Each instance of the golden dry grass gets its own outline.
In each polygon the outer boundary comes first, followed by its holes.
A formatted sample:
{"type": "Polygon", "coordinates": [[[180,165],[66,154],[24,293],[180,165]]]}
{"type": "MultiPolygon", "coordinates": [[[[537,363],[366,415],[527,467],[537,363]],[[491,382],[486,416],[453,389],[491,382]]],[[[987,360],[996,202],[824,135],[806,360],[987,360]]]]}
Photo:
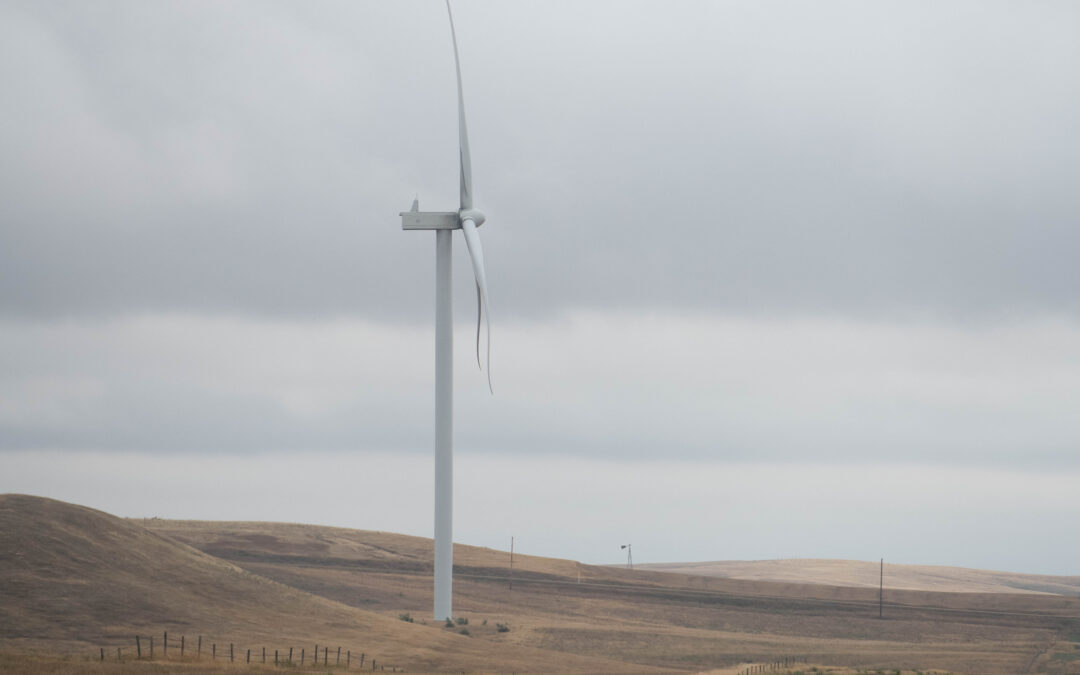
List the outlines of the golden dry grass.
{"type": "MultiPolygon", "coordinates": [[[[782,560],[701,562],[693,563],[664,563],[641,565],[641,569],[749,580],[820,584],[838,586],[877,588],[879,584],[879,562],[823,559],[786,559],[782,560]]],[[[1080,576],[1049,576],[951,567],[895,564],[887,563],[884,569],[886,586],[891,589],[977,593],[1036,593],[1080,596],[1080,576]]]]}
{"type": "MultiPolygon", "coordinates": [[[[551,655],[529,647],[473,639],[432,625],[410,624],[269,579],[133,523],[90,509],[41,498],[0,494],[0,645],[13,649],[99,653],[97,648],[123,646],[126,654],[134,652],[134,635],[186,635],[192,645],[196,634],[203,636],[205,656],[211,643],[234,644],[241,654],[248,648],[311,649],[316,644],[341,646],[390,666],[407,666],[413,671],[433,670],[474,671],[492,664],[520,672],[542,672],[551,655]]],[[[577,672],[624,672],[644,669],[582,655],[563,660],[562,667],[577,672]]]]}
{"type": "Polygon", "coordinates": [[[877,618],[877,589],[733,579],[583,565],[573,561],[515,555],[514,589],[510,590],[507,552],[455,545],[455,611],[469,620],[467,638],[431,619],[431,541],[425,538],[307,525],[118,519],[72,505],[0,496],[0,591],[23,589],[20,601],[0,609],[0,646],[22,650],[65,644],[84,656],[103,640],[129,640],[135,632],[201,633],[253,647],[327,642],[378,655],[381,663],[405,666],[412,672],[646,672],[663,670],[737,672],[739,664],[764,663],[786,656],[833,668],[968,673],[1079,673],[1080,599],[1042,594],[890,591],[883,621],[877,618]],[[95,540],[110,541],[110,551],[138,548],[139,555],[111,566],[95,540]],[[32,570],[21,569],[13,550],[36,560],[32,570]],[[118,596],[117,603],[97,612],[93,605],[118,596]],[[398,620],[406,612],[416,623],[398,620]]]}
{"type": "MultiPolygon", "coordinates": [[[[596,655],[644,665],[701,669],[742,662],[766,662],[785,655],[805,655],[820,663],[854,667],[942,669],[958,672],[1001,673],[1024,672],[1046,650],[1072,620],[1055,617],[1080,616],[1080,599],[1045,595],[889,591],[885,621],[877,620],[877,589],[744,580],[583,565],[577,562],[530,556],[515,556],[515,590],[510,592],[507,552],[456,545],[455,607],[471,618],[510,623],[515,629],[501,640],[563,653],[596,655]]],[[[152,521],[147,526],[228,559],[256,573],[307,591],[394,616],[404,611],[426,618],[430,607],[431,540],[393,534],[297,525],[152,521]]]]}

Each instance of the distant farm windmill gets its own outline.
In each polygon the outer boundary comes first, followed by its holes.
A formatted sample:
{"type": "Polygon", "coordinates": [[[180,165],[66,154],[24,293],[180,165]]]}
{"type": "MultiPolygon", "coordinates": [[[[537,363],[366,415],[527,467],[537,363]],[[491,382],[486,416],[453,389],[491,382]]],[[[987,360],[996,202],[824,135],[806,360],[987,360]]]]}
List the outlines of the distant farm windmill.
{"type": "Polygon", "coordinates": [[[626,550],[627,552],[627,569],[633,569],[632,554],[632,544],[627,544],[625,545],[621,545],[621,549],[626,550]]]}
{"type": "Polygon", "coordinates": [[[466,126],[461,74],[456,37],[450,5],[447,0],[457,77],[459,132],[460,184],[460,202],[458,212],[421,212],[415,199],[411,211],[401,212],[403,230],[434,230],[436,234],[436,300],[435,421],[434,572],[434,619],[439,620],[452,617],[452,567],[453,449],[452,430],[453,388],[452,345],[452,268],[451,259],[453,230],[462,230],[473,268],[477,289],[477,361],[480,366],[480,332],[482,316],[487,315],[487,374],[489,389],[493,392],[490,364],[490,314],[482,247],[477,229],[485,222],[485,215],[475,207],[471,173],[471,161],[466,126]]]}

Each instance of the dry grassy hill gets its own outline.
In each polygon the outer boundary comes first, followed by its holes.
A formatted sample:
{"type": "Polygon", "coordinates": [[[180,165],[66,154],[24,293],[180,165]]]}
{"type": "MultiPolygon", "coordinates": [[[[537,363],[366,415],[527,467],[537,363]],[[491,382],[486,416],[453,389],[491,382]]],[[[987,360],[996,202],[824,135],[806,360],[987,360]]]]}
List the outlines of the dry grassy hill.
{"type": "MultiPolygon", "coordinates": [[[[783,560],[699,562],[695,563],[663,563],[638,565],[644,569],[737,579],[878,588],[879,582],[879,562],[819,559],[787,559],[783,560]]],[[[1039,593],[1080,596],[1080,576],[1049,576],[938,566],[889,564],[885,565],[885,586],[890,589],[975,593],[1039,593]]]]}
{"type": "MultiPolygon", "coordinates": [[[[573,654],[599,655],[638,664],[703,670],[801,655],[811,662],[879,669],[903,667],[981,673],[1080,672],[1080,662],[1053,658],[1054,654],[1080,655],[1080,599],[1062,596],[911,591],[888,591],[884,619],[878,620],[877,589],[735,579],[585,565],[573,561],[515,555],[512,591],[508,552],[455,545],[455,611],[469,617],[472,627],[481,616],[513,627],[504,637],[519,645],[573,654]]],[[[144,521],[148,528],[230,561],[264,577],[389,616],[410,612],[415,618],[428,617],[431,605],[431,540],[386,533],[313,526],[264,523],[170,521],[144,521]]]]}
{"type": "MultiPolygon", "coordinates": [[[[412,671],[440,670],[467,671],[494,669],[543,671],[553,655],[492,639],[481,641],[436,627],[406,623],[274,581],[138,525],[96,510],[47,499],[20,495],[0,495],[0,646],[8,648],[66,649],[97,653],[99,646],[121,645],[133,652],[132,635],[141,634],[203,635],[206,643],[236,643],[240,649],[269,645],[284,648],[306,646],[309,653],[314,644],[339,645],[412,671]]],[[[560,657],[561,668],[578,672],[620,672],[648,670],[590,657],[560,657]]]]}
{"type": "Polygon", "coordinates": [[[252,645],[338,643],[378,656],[381,663],[407,667],[408,671],[505,672],[643,672],[664,670],[736,672],[741,665],[788,659],[855,669],[967,673],[1080,673],[1080,598],[1049,594],[975,593],[887,590],[883,618],[878,619],[877,588],[752,580],[583,565],[574,561],[515,555],[512,590],[507,552],[455,545],[455,612],[469,621],[467,638],[431,619],[431,540],[403,535],[305,525],[118,519],[103,513],[43,499],[10,495],[0,497],[0,672],[5,672],[5,649],[45,644],[45,638],[95,653],[100,640],[128,640],[136,632],[198,633],[252,645]]]}

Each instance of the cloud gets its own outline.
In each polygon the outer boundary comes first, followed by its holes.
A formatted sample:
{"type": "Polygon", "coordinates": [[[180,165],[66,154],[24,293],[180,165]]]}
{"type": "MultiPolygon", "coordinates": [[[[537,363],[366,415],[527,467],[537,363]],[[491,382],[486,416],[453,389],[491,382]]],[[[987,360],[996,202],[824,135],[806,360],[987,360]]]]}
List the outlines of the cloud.
{"type": "MultiPolygon", "coordinates": [[[[456,440],[460,461],[493,463],[480,512],[519,494],[544,501],[505,476],[520,475],[568,495],[597,491],[576,513],[598,513],[590,527],[536,548],[602,562],[589,543],[606,522],[651,523],[655,550],[681,550],[670,558],[733,557],[663,541],[662,530],[688,541],[701,532],[670,527],[727,494],[732,521],[703,516],[692,521],[718,532],[738,521],[770,534],[745,555],[879,556],[842,547],[836,527],[813,530],[836,545],[777,550],[793,509],[858,533],[876,531],[849,508],[858,485],[885,485],[885,496],[860,491],[860,501],[899,504],[887,517],[914,550],[943,511],[959,514],[964,528],[994,513],[1017,542],[1076,504],[1056,501],[1058,512],[995,496],[1023,494],[1038,502],[1076,467],[1080,397],[1078,223],[1080,11],[1074,3],[907,3],[517,2],[459,0],[455,5],[475,173],[494,315],[496,397],[490,397],[470,355],[473,285],[463,245],[457,247],[456,440]],[[740,509],[772,484],[780,476],[779,508],[763,521],[740,509]],[[656,521],[615,513],[654,489],[684,511],[654,500],[656,521]]],[[[191,459],[230,475],[275,456],[267,481],[284,486],[310,457],[332,478],[342,456],[382,457],[355,470],[413,474],[426,463],[431,441],[432,237],[401,232],[397,215],[417,194],[423,209],[451,209],[457,201],[456,95],[447,21],[441,3],[166,2],[10,2],[0,5],[0,458],[6,489],[128,497],[125,514],[156,494],[106,490],[79,472],[171,471],[191,459]],[[50,483],[36,471],[51,462],[77,468],[50,483]]],[[[986,554],[967,558],[912,554],[911,561],[1036,568],[1037,559],[986,554]]],[[[202,517],[264,517],[228,510],[220,484],[203,478],[197,496],[218,509],[189,512],[202,517]]],[[[526,520],[556,515],[522,508],[496,532],[472,531],[477,543],[495,543],[526,520]]],[[[324,503],[304,518],[323,522],[339,507],[324,503]]],[[[938,527],[931,539],[947,549],[952,535],[938,527]]],[[[416,524],[388,521],[377,527],[415,531],[416,524]]]]}
{"type": "MultiPolygon", "coordinates": [[[[469,348],[457,349],[456,445],[462,452],[641,459],[854,463],[905,461],[1016,467],[1074,465],[1080,436],[1072,414],[1080,403],[1080,324],[1067,317],[982,325],[911,321],[890,323],[817,318],[766,318],[683,314],[575,313],[554,322],[504,322],[497,327],[493,367],[497,395],[491,398],[469,348]]],[[[345,319],[303,323],[172,314],[89,322],[5,321],[0,336],[0,436],[6,449],[122,449],[155,453],[248,454],[266,451],[431,451],[432,330],[345,319]]],[[[457,336],[459,346],[472,343],[470,323],[462,316],[457,336]]]]}
{"type": "MultiPolygon", "coordinates": [[[[484,229],[494,301],[502,316],[530,318],[603,308],[737,312],[826,312],[868,317],[915,311],[968,317],[1077,312],[1078,279],[1071,271],[1080,199],[1071,185],[1080,157],[1072,122],[1079,114],[1077,9],[1071,3],[904,5],[754,3],[741,5],[621,3],[562,4],[465,2],[457,6],[478,195],[490,219],[484,229]]],[[[428,320],[431,252],[422,235],[400,232],[396,215],[418,194],[425,209],[453,208],[457,182],[453,71],[445,16],[439,3],[376,5],[329,3],[299,9],[287,3],[104,5],[15,3],[3,10],[0,153],[0,313],[10,316],[120,315],[172,311],[311,319],[341,316],[414,323],[428,320]]]]}

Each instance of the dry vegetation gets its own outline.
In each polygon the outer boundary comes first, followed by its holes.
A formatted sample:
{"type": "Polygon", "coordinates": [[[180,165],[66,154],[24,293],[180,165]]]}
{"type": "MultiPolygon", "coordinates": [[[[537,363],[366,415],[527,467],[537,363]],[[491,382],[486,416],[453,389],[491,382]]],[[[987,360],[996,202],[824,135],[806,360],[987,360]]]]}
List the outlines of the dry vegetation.
{"type": "MultiPolygon", "coordinates": [[[[775,581],[875,588],[879,586],[879,563],[875,561],[863,561],[816,559],[787,559],[783,560],[698,562],[692,563],[658,563],[638,566],[644,569],[749,580],[775,581]]],[[[1070,577],[1038,575],[937,566],[887,564],[885,568],[886,584],[891,589],[978,593],[1037,593],[1080,596],[1080,576],[1070,577]]]]}
{"type": "Polygon", "coordinates": [[[2,496],[0,502],[0,645],[9,649],[9,661],[0,661],[0,671],[9,670],[11,650],[65,645],[74,665],[100,647],[129,642],[135,633],[197,633],[250,646],[327,643],[342,644],[410,671],[501,672],[644,672],[670,670],[736,673],[742,665],[798,656],[802,671],[867,672],[1080,673],[1080,598],[1045,594],[891,591],[883,619],[877,619],[877,589],[750,580],[590,566],[571,561],[515,555],[513,591],[509,589],[508,553],[467,546],[455,546],[455,609],[469,624],[451,629],[431,619],[431,543],[426,538],[305,525],[119,519],[88,509],[30,497],[2,496]]]}
{"type": "MultiPolygon", "coordinates": [[[[441,670],[470,671],[485,663],[499,663],[519,672],[540,671],[549,654],[532,649],[471,638],[433,626],[408,623],[283,584],[207,554],[130,521],[87,508],[34,497],[4,494],[0,500],[0,646],[7,650],[64,652],[97,655],[99,648],[123,646],[125,654],[134,652],[134,634],[203,635],[205,645],[234,643],[241,653],[248,648],[311,648],[316,644],[340,645],[357,653],[362,651],[386,665],[407,666],[410,671],[441,670]]],[[[576,672],[619,671],[620,664],[582,656],[568,658],[562,666],[576,672]]]]}

